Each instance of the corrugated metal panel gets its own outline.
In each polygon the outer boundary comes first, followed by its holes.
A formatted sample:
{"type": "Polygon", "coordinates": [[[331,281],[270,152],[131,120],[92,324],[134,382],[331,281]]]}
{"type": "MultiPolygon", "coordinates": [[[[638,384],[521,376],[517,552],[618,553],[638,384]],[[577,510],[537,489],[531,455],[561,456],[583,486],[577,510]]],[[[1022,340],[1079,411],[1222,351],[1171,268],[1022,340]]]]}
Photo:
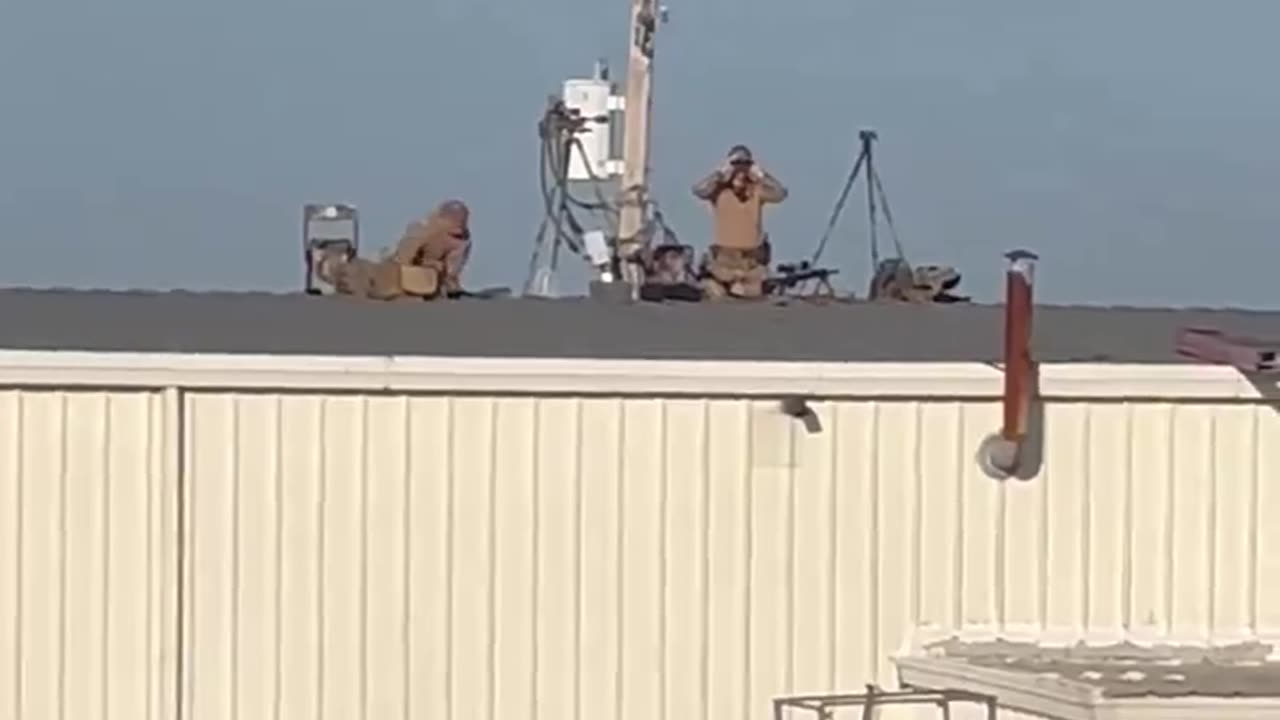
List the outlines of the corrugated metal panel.
{"type": "Polygon", "coordinates": [[[186,718],[279,717],[615,718],[623,720],[766,716],[775,694],[859,688],[868,680],[892,683],[890,656],[919,624],[1119,634],[1130,627],[1195,636],[1280,629],[1280,524],[1280,490],[1261,480],[1280,476],[1280,416],[1265,405],[1061,404],[1047,409],[1045,467],[1035,480],[996,482],[983,476],[971,460],[978,441],[999,422],[998,403],[847,402],[815,405],[823,430],[811,434],[766,403],[742,401],[230,395],[188,396],[186,718]]]}
{"type": "Polygon", "coordinates": [[[176,587],[174,532],[173,482],[165,459],[176,453],[164,395],[151,392],[0,392],[0,720],[169,718],[173,707],[173,624],[164,621],[176,613],[172,588],[176,587]]]}

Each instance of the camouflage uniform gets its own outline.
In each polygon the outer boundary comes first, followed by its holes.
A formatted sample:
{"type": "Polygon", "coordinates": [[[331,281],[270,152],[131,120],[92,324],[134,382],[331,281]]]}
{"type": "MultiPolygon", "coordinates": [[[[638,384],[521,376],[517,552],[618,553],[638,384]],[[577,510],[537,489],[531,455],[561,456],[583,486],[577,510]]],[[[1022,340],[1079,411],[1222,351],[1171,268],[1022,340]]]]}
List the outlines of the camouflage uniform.
{"type": "Polygon", "coordinates": [[[960,302],[968,299],[949,292],[957,286],[962,276],[953,267],[932,265],[912,268],[904,259],[894,258],[880,262],[871,283],[869,298],[873,300],[890,300],[915,303],[960,302]]]}
{"type": "Polygon", "coordinates": [[[338,293],[374,299],[389,300],[409,296],[431,299],[439,296],[441,292],[450,295],[461,291],[461,274],[470,254],[469,209],[462,201],[453,200],[443,203],[425,218],[413,222],[406,229],[393,255],[378,261],[356,258],[348,260],[336,254],[321,258],[317,275],[334,287],[338,293]]]}
{"type": "Polygon", "coordinates": [[[771,258],[771,249],[766,236],[756,248],[746,249],[712,245],[704,257],[701,270],[703,290],[707,297],[714,299],[730,296],[744,298],[757,298],[763,296],[771,258]]]}
{"type": "Polygon", "coordinates": [[[693,195],[712,205],[715,226],[713,242],[703,261],[703,286],[708,297],[717,298],[727,295],[752,298],[763,296],[770,258],[768,239],[762,228],[763,205],[781,203],[789,193],[780,182],[754,162],[750,152],[745,146],[735,146],[730,152],[726,163],[693,186],[693,195]]]}
{"type": "Polygon", "coordinates": [[[470,255],[469,209],[461,200],[450,200],[437,207],[429,216],[408,225],[392,259],[401,266],[422,268],[424,272],[414,273],[420,291],[415,293],[430,297],[441,291],[451,295],[461,291],[461,275],[470,255]]]}
{"type": "Polygon", "coordinates": [[[358,257],[347,259],[337,254],[331,254],[320,259],[317,275],[331,285],[337,293],[365,298],[385,300],[395,299],[403,295],[400,278],[400,266],[388,261],[373,261],[358,257]]]}

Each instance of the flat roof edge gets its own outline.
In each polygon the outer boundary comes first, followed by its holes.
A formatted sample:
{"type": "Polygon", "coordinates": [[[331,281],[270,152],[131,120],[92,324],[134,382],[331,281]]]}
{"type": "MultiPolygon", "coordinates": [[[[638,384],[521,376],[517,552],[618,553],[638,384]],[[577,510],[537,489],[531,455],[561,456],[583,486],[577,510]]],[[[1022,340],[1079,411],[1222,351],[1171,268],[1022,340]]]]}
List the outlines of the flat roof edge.
{"type": "Polygon", "coordinates": [[[997,697],[999,707],[1065,720],[1094,720],[1102,695],[1100,690],[1091,686],[1059,678],[1044,678],[971,665],[956,659],[902,656],[893,658],[898,671],[900,683],[909,687],[933,689],[949,688],[987,694],[997,697]]]}
{"type": "Polygon", "coordinates": [[[1108,698],[1095,686],[1060,678],[1050,678],[972,665],[958,659],[901,656],[893,658],[902,686],[924,689],[953,689],[996,696],[998,707],[1063,720],[1250,720],[1258,718],[1280,718],[1280,697],[1223,697],[1196,695],[1176,697],[1108,698]]]}
{"type": "MultiPolygon", "coordinates": [[[[999,398],[1003,391],[1003,374],[999,366],[977,362],[806,362],[800,361],[646,360],[399,356],[325,356],[0,350],[0,386],[127,387],[152,388],[230,389],[559,394],[738,396],[800,396],[817,398],[938,397],[999,398]]],[[[1280,396],[1275,380],[1252,382],[1234,369],[1225,366],[1080,363],[1040,365],[1040,396],[1049,399],[1260,400],[1280,396]]]]}
{"type": "Polygon", "coordinates": [[[1280,719],[1280,698],[1270,697],[1232,697],[1189,696],[1173,698],[1132,698],[1106,699],[1102,705],[1108,711],[1110,716],[1122,720],[1272,720],[1280,719]]]}

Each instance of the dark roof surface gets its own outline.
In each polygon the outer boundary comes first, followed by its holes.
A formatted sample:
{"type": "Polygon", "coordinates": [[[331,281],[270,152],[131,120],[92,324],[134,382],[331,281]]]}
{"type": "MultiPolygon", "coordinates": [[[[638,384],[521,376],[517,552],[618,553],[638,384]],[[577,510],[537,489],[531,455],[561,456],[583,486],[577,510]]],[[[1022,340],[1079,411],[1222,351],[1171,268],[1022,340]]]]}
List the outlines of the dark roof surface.
{"type": "MultiPolygon", "coordinates": [[[[586,299],[505,299],[394,303],[295,294],[28,290],[0,290],[0,349],[358,355],[429,355],[452,356],[832,361],[997,361],[1001,354],[1003,315],[1000,306],[972,305],[907,306],[864,303],[814,304],[614,304],[586,299]]],[[[1174,333],[1182,325],[1211,325],[1232,334],[1280,338],[1280,312],[1038,306],[1034,323],[1036,357],[1043,362],[1182,362],[1174,352],[1174,333]]]]}
{"type": "Polygon", "coordinates": [[[1280,662],[1267,661],[1273,646],[1259,643],[1242,643],[1238,645],[1208,648],[1167,645],[1142,646],[1126,643],[1097,647],[1044,648],[1031,643],[1000,641],[966,643],[953,639],[930,648],[948,657],[984,667],[1012,672],[1054,676],[1100,688],[1106,697],[1117,698],[1150,696],[1163,697],[1205,696],[1220,697],[1271,697],[1280,695],[1280,662]]]}

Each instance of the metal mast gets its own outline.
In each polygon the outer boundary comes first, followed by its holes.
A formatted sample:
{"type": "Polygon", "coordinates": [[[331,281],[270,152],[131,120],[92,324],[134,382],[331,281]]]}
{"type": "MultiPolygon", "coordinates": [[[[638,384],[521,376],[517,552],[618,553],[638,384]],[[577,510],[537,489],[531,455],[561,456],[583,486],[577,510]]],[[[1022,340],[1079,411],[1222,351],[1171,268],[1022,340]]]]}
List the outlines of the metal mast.
{"type": "Polygon", "coordinates": [[[630,0],[630,34],[623,135],[623,172],[621,188],[617,249],[623,278],[636,289],[642,281],[642,273],[636,261],[643,241],[640,234],[645,225],[645,212],[648,202],[649,141],[652,104],[652,71],[657,23],[664,10],[659,7],[656,0],[630,0]]]}

